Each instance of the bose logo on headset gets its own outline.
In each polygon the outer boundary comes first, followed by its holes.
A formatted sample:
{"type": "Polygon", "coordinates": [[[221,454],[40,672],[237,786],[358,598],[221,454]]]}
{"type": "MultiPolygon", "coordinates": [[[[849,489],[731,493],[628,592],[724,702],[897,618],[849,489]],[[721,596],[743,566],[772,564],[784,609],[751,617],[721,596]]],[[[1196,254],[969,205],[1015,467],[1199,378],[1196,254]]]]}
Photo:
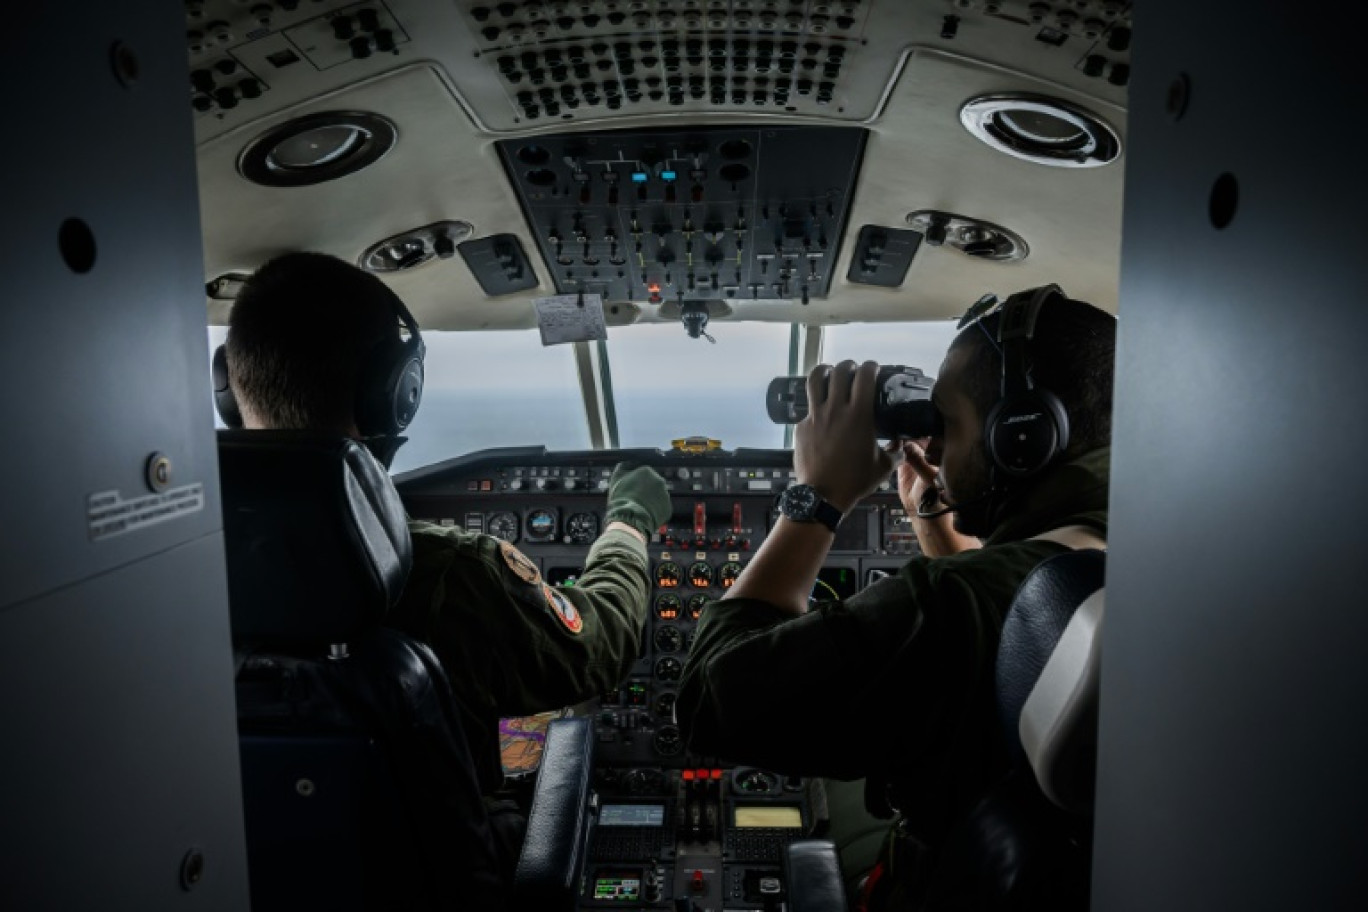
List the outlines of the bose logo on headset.
{"type": "Polygon", "coordinates": [[[989,455],[996,469],[1013,478],[1027,478],[1043,470],[1068,447],[1069,423],[1065,407],[1053,393],[1033,384],[1026,347],[1033,336],[1038,315],[1045,302],[1054,296],[1065,297],[1060,286],[1053,284],[1011,295],[1001,306],[996,340],[1002,360],[1001,397],[986,417],[984,436],[989,455]]]}
{"type": "MultiPolygon", "coordinates": [[[[355,408],[357,427],[363,437],[390,437],[400,434],[412,421],[421,402],[424,374],[425,347],[417,322],[398,297],[392,295],[391,299],[398,319],[409,334],[406,340],[398,334],[388,336],[374,347],[360,366],[355,408]]],[[[241,413],[230,385],[225,346],[221,345],[215,351],[212,364],[215,406],[223,422],[230,428],[242,428],[241,413]]]]}

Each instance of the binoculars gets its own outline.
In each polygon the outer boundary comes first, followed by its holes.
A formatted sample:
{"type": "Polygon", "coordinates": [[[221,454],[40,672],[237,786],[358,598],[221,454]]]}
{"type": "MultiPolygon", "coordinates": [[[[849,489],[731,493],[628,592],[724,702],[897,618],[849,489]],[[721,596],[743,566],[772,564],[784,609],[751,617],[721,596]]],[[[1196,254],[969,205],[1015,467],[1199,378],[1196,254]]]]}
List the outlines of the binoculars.
{"type": "MultiPolygon", "coordinates": [[[[918,368],[899,365],[883,365],[878,371],[874,400],[872,404],[876,435],[879,439],[920,438],[938,436],[943,432],[942,418],[930,401],[933,378],[928,377],[918,368]]],[[[806,377],[778,377],[770,382],[766,395],[766,406],[769,417],[774,423],[791,424],[800,421],[808,414],[809,404],[806,389],[806,377]]]]}

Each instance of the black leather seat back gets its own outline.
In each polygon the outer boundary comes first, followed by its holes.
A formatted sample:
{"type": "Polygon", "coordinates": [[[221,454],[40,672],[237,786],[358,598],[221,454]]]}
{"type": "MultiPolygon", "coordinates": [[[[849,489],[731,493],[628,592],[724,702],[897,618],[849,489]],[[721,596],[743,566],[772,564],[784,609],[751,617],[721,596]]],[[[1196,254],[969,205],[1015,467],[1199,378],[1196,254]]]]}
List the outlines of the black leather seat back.
{"type": "Polygon", "coordinates": [[[251,895],[253,912],[308,908],[359,910],[494,909],[503,902],[505,886],[474,767],[445,674],[429,648],[379,623],[400,593],[411,563],[411,546],[399,499],[387,475],[355,441],[307,434],[240,431],[221,433],[220,448],[231,606],[238,663],[237,696],[251,895]]]}
{"type": "Polygon", "coordinates": [[[402,503],[386,472],[358,442],[342,436],[295,431],[238,431],[219,431],[220,480],[224,495],[224,519],[234,637],[240,641],[342,640],[355,631],[378,624],[400,594],[412,565],[412,552],[402,503]]]}
{"type": "Polygon", "coordinates": [[[1101,551],[1081,550],[1059,555],[1039,564],[1020,586],[1004,623],[997,664],[997,701],[1005,739],[1014,757],[1011,773],[991,790],[951,836],[935,860],[926,905],[927,910],[1078,910],[1087,909],[1091,862],[1091,800],[1096,740],[1096,652],[1085,649],[1089,662],[1070,661],[1073,653],[1096,642],[1100,624],[1079,624],[1090,617],[1104,583],[1105,555],[1101,551]],[[1050,721],[1049,751],[1027,750],[1022,743],[1022,718],[1040,699],[1042,686],[1066,693],[1067,712],[1050,721]],[[1049,794],[1068,794],[1074,801],[1059,802],[1049,794]],[[1075,681],[1062,681],[1061,673],[1077,673],[1075,681]],[[1049,767],[1032,767],[1044,756],[1049,767]],[[1038,772],[1049,784],[1048,793],[1037,777],[1038,772]]]}

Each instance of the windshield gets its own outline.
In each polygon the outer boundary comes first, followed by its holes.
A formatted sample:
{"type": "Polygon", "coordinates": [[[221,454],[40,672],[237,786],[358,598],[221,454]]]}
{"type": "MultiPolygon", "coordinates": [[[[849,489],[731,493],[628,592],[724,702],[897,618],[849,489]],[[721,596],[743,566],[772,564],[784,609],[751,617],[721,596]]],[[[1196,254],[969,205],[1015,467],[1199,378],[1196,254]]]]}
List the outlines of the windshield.
{"type": "Polygon", "coordinates": [[[956,334],[956,321],[900,323],[870,323],[833,325],[825,328],[822,351],[822,362],[834,364],[847,359],[857,361],[873,360],[883,364],[898,364],[919,368],[928,376],[935,377],[950,343],[956,334]]]}
{"type": "MultiPolygon", "coordinates": [[[[669,448],[672,440],[695,435],[720,440],[723,447],[784,448],[784,427],[768,421],[763,397],[770,379],[788,374],[792,326],[786,323],[719,322],[708,329],[717,342],[691,338],[676,324],[648,324],[612,328],[607,346],[612,400],[620,447],[669,448]]],[[[553,450],[590,449],[590,434],[571,345],[542,346],[537,330],[485,332],[424,332],[427,349],[422,407],[393,463],[396,474],[492,447],[542,445],[553,450]]],[[[844,324],[824,328],[821,361],[866,360],[915,366],[933,377],[956,330],[954,321],[927,323],[844,324]]],[[[208,328],[209,355],[226,339],[226,326],[208,328]]]]}
{"type": "Polygon", "coordinates": [[[717,341],[691,338],[676,324],[647,324],[611,330],[608,345],[620,446],[669,449],[673,439],[700,435],[719,440],[728,451],[739,447],[780,448],[784,446],[783,427],[768,420],[764,399],[769,380],[787,373],[791,328],[787,323],[736,323],[715,323],[708,331],[717,341]]]}

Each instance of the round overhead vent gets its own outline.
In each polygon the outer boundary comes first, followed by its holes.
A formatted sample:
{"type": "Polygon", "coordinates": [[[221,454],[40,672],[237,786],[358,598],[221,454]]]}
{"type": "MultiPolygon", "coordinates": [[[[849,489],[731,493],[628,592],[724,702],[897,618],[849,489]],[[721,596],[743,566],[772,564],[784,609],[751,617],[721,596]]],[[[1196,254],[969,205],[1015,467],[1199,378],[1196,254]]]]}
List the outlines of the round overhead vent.
{"type": "Polygon", "coordinates": [[[1121,141],[1115,131],[1098,117],[1082,107],[1053,98],[1035,95],[993,94],[971,99],[961,108],[960,117],[963,124],[974,136],[1005,154],[1040,164],[1061,167],[1098,167],[1114,161],[1121,153],[1121,141]]]}
{"type": "Polygon", "coordinates": [[[374,114],[355,112],[326,112],[304,116],[278,126],[255,138],[240,154],[238,164],[240,173],[249,180],[265,186],[278,187],[308,186],[336,179],[360,170],[376,162],[392,148],[398,134],[393,122],[374,114]]]}

